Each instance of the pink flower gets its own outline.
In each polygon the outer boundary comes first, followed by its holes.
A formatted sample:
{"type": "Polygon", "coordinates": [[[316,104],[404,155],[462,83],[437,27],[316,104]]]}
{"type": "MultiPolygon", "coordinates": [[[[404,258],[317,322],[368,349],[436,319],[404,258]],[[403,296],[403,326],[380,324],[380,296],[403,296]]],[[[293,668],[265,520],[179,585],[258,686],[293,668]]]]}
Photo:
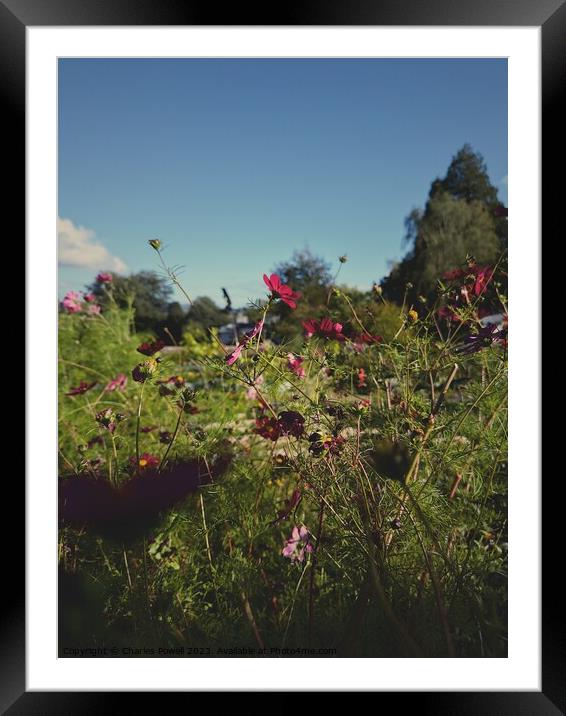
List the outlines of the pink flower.
{"type": "Polygon", "coordinates": [[[87,313],[91,315],[99,315],[101,312],[101,308],[99,305],[95,304],[90,304],[87,309],[87,313]]]}
{"type": "Polygon", "coordinates": [[[323,338],[341,341],[345,340],[346,337],[342,334],[343,325],[340,323],[334,323],[331,318],[326,317],[318,321],[311,319],[303,322],[303,327],[305,331],[305,337],[309,338],[316,335],[323,338]]]}
{"type": "Polygon", "coordinates": [[[85,294],[84,299],[86,302],[90,303],[94,303],[96,299],[96,296],[92,293],[88,293],[90,294],[85,294]]]}
{"type": "Polygon", "coordinates": [[[96,276],[96,280],[100,283],[110,283],[114,280],[112,274],[105,272],[101,272],[96,276]]]}
{"type": "Polygon", "coordinates": [[[240,340],[234,351],[233,351],[225,357],[226,365],[230,366],[238,360],[241,355],[243,349],[248,345],[251,340],[259,334],[263,327],[264,321],[260,319],[256,324],[253,329],[245,334],[240,340]]]}
{"type": "Polygon", "coordinates": [[[302,365],[305,359],[299,356],[295,356],[290,352],[287,357],[287,365],[288,369],[292,371],[296,375],[300,378],[305,378],[305,369],[302,365]]]}
{"type": "Polygon", "coordinates": [[[312,553],[314,550],[311,539],[312,535],[303,524],[300,528],[296,526],[294,527],[290,538],[286,540],[286,544],[281,553],[285,557],[290,558],[292,562],[303,562],[304,560],[305,553],[312,553]]]}
{"type": "Polygon", "coordinates": [[[296,301],[300,298],[301,294],[298,292],[294,292],[291,287],[282,283],[280,278],[277,274],[273,274],[269,277],[264,273],[263,278],[266,285],[270,290],[274,298],[279,298],[292,309],[296,309],[296,301]]]}
{"type": "Polygon", "coordinates": [[[108,392],[112,392],[116,390],[124,391],[127,384],[127,377],[124,373],[119,373],[116,377],[108,383],[105,389],[108,392]]]}
{"type": "Polygon", "coordinates": [[[359,388],[366,387],[367,385],[366,378],[366,374],[364,368],[360,368],[358,371],[357,380],[357,387],[359,388]]]}
{"type": "Polygon", "coordinates": [[[69,291],[64,297],[62,303],[63,306],[68,313],[77,313],[81,311],[82,305],[81,294],[76,291],[69,291]]]}

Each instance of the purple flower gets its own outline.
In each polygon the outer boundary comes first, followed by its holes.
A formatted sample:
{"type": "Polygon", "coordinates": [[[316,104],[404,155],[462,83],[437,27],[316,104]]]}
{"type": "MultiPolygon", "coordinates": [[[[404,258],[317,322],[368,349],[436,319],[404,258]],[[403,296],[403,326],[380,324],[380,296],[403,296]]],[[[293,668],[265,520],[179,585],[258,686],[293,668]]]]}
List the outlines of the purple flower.
{"type": "Polygon", "coordinates": [[[300,527],[294,526],[290,538],[286,540],[286,544],[281,553],[285,557],[290,558],[292,562],[303,562],[305,554],[312,553],[314,549],[312,542],[312,535],[304,525],[300,527]]]}
{"type": "Polygon", "coordinates": [[[465,338],[464,343],[456,349],[458,352],[465,355],[469,355],[480,351],[484,348],[491,346],[492,344],[507,345],[507,331],[506,327],[502,328],[495,324],[490,323],[479,329],[478,334],[471,334],[465,338]]]}

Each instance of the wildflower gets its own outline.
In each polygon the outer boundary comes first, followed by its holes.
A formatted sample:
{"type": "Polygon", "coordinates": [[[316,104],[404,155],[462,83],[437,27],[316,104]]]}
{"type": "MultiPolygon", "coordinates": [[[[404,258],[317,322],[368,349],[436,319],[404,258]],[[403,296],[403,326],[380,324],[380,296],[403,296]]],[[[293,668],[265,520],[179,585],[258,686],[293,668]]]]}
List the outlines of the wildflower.
{"type": "Polygon", "coordinates": [[[316,432],[310,435],[308,439],[311,444],[309,450],[312,454],[318,457],[326,451],[331,454],[339,452],[344,444],[346,439],[341,436],[326,435],[316,432]]]}
{"type": "Polygon", "coordinates": [[[112,282],[113,278],[112,274],[105,272],[100,272],[96,277],[96,281],[100,283],[103,283],[108,284],[112,282]]]}
{"type": "Polygon", "coordinates": [[[286,540],[286,544],[281,553],[285,557],[290,558],[292,562],[303,562],[305,554],[312,553],[314,549],[312,542],[312,535],[304,525],[300,527],[294,526],[292,532],[291,537],[286,540]]]}
{"type": "Polygon", "coordinates": [[[270,417],[262,415],[256,419],[256,427],[254,432],[259,435],[274,442],[284,435],[296,437],[301,437],[304,432],[304,417],[299,413],[295,411],[282,411],[277,418],[275,417],[270,417]]]}
{"type": "Polygon", "coordinates": [[[324,318],[319,321],[311,319],[303,321],[303,327],[305,331],[305,337],[310,338],[315,335],[329,340],[335,340],[342,341],[346,339],[342,332],[343,327],[341,323],[334,323],[331,318],[324,318]]]}
{"type": "Polygon", "coordinates": [[[413,309],[410,309],[407,314],[407,318],[409,322],[409,323],[413,323],[413,324],[417,322],[419,317],[417,311],[413,309]]]}
{"type": "Polygon", "coordinates": [[[284,435],[290,435],[296,437],[301,437],[304,432],[304,417],[296,411],[284,411],[279,414],[278,420],[281,432],[284,435]]]}
{"type": "Polygon", "coordinates": [[[457,352],[467,355],[475,353],[480,351],[484,348],[491,346],[492,344],[507,345],[507,329],[490,323],[485,326],[480,328],[476,334],[471,334],[464,340],[464,344],[457,348],[457,352]]]}
{"type": "Polygon", "coordinates": [[[140,432],[143,433],[148,433],[153,431],[158,427],[154,425],[150,426],[145,426],[140,428],[140,432]]]}
{"type": "Polygon", "coordinates": [[[279,438],[281,434],[278,421],[275,417],[270,417],[262,415],[255,420],[256,425],[254,432],[264,438],[275,442],[279,438]]]}
{"type": "Polygon", "coordinates": [[[305,359],[299,356],[294,356],[291,352],[287,356],[287,365],[288,369],[292,371],[296,375],[300,378],[304,378],[306,373],[304,368],[302,365],[305,359]]]}
{"type": "Polygon", "coordinates": [[[252,339],[260,333],[265,322],[261,320],[255,324],[254,328],[243,336],[234,350],[226,356],[225,360],[227,366],[230,366],[238,360],[244,348],[246,348],[252,339]]]}
{"type": "Polygon", "coordinates": [[[96,414],[95,418],[97,423],[102,427],[108,430],[112,433],[115,432],[116,427],[117,423],[117,417],[112,408],[108,408],[96,414]]]}
{"type": "Polygon", "coordinates": [[[162,340],[156,339],[158,340],[144,342],[139,345],[136,350],[140,353],[147,356],[152,356],[164,348],[165,344],[162,340]]]}
{"type": "Polygon", "coordinates": [[[87,308],[87,313],[90,315],[98,315],[101,313],[101,309],[100,305],[94,304],[90,304],[87,308]]]}
{"type": "Polygon", "coordinates": [[[140,469],[152,469],[158,467],[160,463],[160,459],[158,457],[148,453],[143,453],[137,462],[136,457],[131,457],[130,460],[131,465],[140,469]]]}
{"type": "Polygon", "coordinates": [[[158,365],[156,360],[150,357],[149,359],[138,364],[132,371],[132,377],[134,381],[142,383],[151,378],[156,371],[158,365]]]}
{"type": "Polygon", "coordinates": [[[338,260],[342,264],[346,263],[348,259],[347,255],[341,255],[338,260]]]}
{"type": "Polygon", "coordinates": [[[127,377],[124,373],[120,373],[108,383],[105,389],[106,392],[112,392],[117,390],[124,391],[127,384],[127,377]]]}
{"type": "Polygon", "coordinates": [[[84,295],[84,300],[88,303],[94,303],[96,299],[96,298],[95,294],[91,293],[84,295]]]}
{"type": "Polygon", "coordinates": [[[277,274],[273,274],[269,277],[264,273],[263,278],[266,285],[270,290],[273,298],[279,298],[292,309],[296,309],[296,301],[300,298],[301,294],[298,292],[294,292],[291,287],[282,283],[280,278],[277,274]]]}
{"type": "Polygon", "coordinates": [[[161,241],[158,239],[152,239],[148,241],[149,244],[154,250],[159,251],[162,245],[161,241]]]}
{"type": "Polygon", "coordinates": [[[477,297],[484,293],[494,273],[492,268],[488,266],[483,267],[475,267],[474,271],[473,271],[475,278],[473,286],[473,294],[477,297]]]}
{"type": "Polygon", "coordinates": [[[358,388],[367,387],[366,376],[366,374],[364,368],[360,368],[358,371],[357,378],[357,386],[358,388]]]}
{"type": "Polygon", "coordinates": [[[96,381],[89,383],[85,381],[81,381],[78,387],[71,387],[69,391],[65,394],[68,396],[71,396],[83,394],[89,390],[96,385],[96,381]]]}
{"type": "Polygon", "coordinates": [[[82,308],[81,295],[78,291],[70,291],[63,297],[62,304],[67,313],[76,313],[80,312],[82,308]]]}

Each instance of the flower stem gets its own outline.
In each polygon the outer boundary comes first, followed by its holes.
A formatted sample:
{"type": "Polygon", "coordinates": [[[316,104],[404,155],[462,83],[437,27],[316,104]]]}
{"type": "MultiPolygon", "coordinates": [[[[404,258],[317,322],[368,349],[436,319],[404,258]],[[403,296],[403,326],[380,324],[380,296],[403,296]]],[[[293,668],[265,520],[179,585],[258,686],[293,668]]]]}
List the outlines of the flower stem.
{"type": "Polygon", "coordinates": [[[139,446],[140,424],[142,406],[142,402],[145,383],[142,381],[141,385],[138,403],[137,413],[135,445],[136,449],[136,470],[139,471],[140,453],[139,446]]]}

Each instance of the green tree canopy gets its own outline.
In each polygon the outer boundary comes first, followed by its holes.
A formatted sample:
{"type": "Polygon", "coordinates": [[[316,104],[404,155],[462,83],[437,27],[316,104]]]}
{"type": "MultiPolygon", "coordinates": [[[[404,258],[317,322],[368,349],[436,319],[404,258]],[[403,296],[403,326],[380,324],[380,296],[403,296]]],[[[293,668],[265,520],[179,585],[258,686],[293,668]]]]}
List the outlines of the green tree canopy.
{"type": "Polygon", "coordinates": [[[119,306],[126,307],[132,301],[135,312],[135,331],[154,331],[167,317],[170,300],[173,291],[166,278],[151,271],[142,271],[125,277],[114,275],[110,285],[96,280],[88,287],[89,291],[95,294],[100,304],[104,307],[113,298],[119,306]]]}
{"type": "Polygon", "coordinates": [[[413,284],[408,296],[413,300],[420,294],[429,297],[433,295],[436,280],[446,271],[463,264],[467,254],[471,254],[481,263],[492,263],[506,243],[507,235],[506,219],[495,217],[496,208],[503,206],[497,197],[497,190],[490,182],[485,163],[480,154],[473,151],[469,145],[465,145],[454,157],[443,179],[437,179],[432,182],[427,203],[424,209],[413,209],[405,220],[405,242],[410,248],[405,258],[393,268],[389,276],[383,282],[384,295],[390,300],[401,301],[407,284],[413,284]]]}
{"type": "Polygon", "coordinates": [[[206,296],[202,296],[196,298],[189,310],[187,317],[189,322],[197,324],[205,329],[212,327],[217,327],[231,321],[231,317],[225,310],[218,307],[212,299],[206,296]]]}

